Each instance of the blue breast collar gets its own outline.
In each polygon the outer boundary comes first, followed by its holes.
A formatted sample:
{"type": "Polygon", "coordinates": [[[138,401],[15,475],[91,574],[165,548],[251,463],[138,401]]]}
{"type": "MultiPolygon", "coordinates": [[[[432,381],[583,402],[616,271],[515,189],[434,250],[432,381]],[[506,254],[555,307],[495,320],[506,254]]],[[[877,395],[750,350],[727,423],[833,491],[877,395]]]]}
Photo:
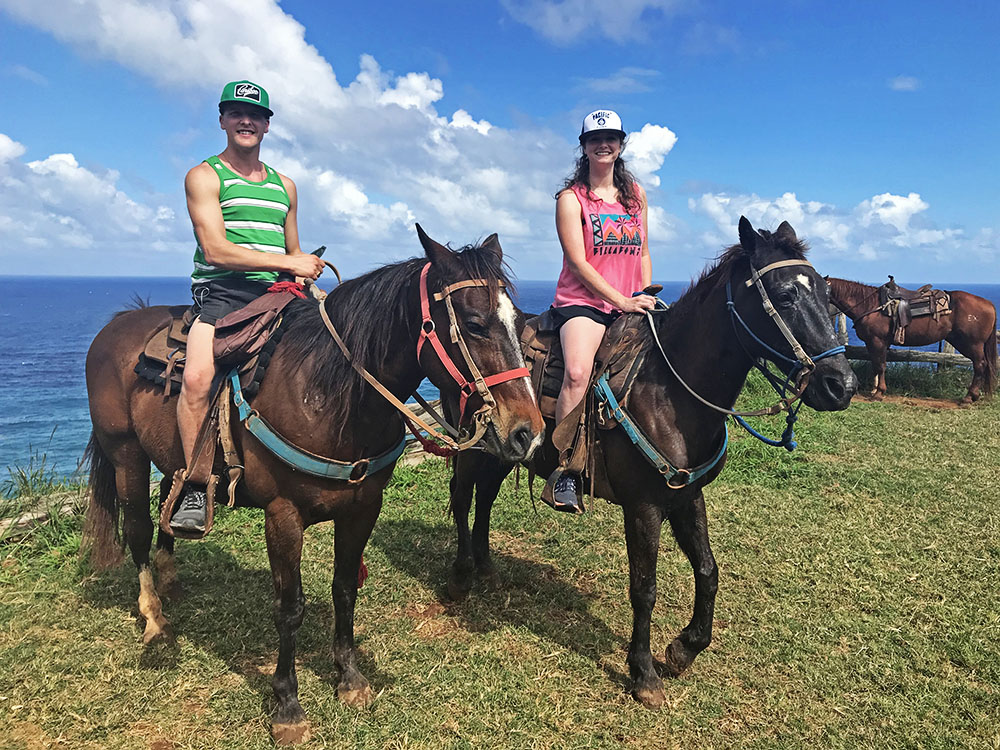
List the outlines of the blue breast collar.
{"type": "Polygon", "coordinates": [[[612,390],[606,372],[600,376],[594,388],[599,408],[604,408],[608,414],[614,417],[633,443],[648,461],[664,478],[669,489],[682,489],[700,479],[715,467],[725,455],[728,444],[728,426],[724,424],[724,436],[720,448],[712,459],[696,467],[688,469],[675,467],[656,449],[627,412],[619,403],[612,390]]]}
{"type": "Polygon", "coordinates": [[[290,443],[280,435],[254,410],[250,408],[243,395],[237,371],[233,369],[229,375],[233,396],[233,402],[239,412],[239,418],[249,432],[280,460],[295,469],[316,477],[346,481],[353,483],[360,482],[368,476],[394,464],[402,453],[406,445],[405,433],[393,448],[377,457],[351,462],[343,462],[310,453],[290,443]]]}

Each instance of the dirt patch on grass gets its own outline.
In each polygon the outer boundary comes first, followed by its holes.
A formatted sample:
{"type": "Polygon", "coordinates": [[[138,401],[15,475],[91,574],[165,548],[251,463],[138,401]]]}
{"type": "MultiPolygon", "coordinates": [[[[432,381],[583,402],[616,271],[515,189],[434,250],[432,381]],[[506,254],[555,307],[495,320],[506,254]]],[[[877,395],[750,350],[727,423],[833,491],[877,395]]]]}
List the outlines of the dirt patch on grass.
{"type": "Polygon", "coordinates": [[[456,631],[460,629],[454,617],[450,617],[448,608],[440,602],[433,602],[428,604],[418,603],[412,603],[406,607],[405,613],[415,624],[412,632],[423,638],[437,638],[456,631]]]}
{"type": "MultiPolygon", "coordinates": [[[[931,410],[949,410],[963,408],[967,408],[967,405],[961,404],[954,400],[946,399],[891,395],[887,395],[880,401],[883,403],[888,403],[920,408],[931,410]]],[[[880,400],[871,397],[858,394],[854,396],[854,400],[870,403],[876,403],[880,400]]]]}

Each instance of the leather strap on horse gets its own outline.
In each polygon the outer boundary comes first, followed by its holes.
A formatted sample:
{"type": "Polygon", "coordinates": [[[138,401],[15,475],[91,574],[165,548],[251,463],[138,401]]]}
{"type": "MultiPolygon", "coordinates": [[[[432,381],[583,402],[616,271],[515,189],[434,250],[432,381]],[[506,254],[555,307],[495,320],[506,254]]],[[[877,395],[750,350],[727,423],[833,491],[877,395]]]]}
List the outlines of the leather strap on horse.
{"type": "Polygon", "coordinates": [[[219,413],[219,435],[229,478],[228,493],[228,507],[234,507],[236,487],[243,475],[245,467],[240,463],[240,457],[235,447],[232,432],[230,401],[232,397],[232,388],[231,383],[228,378],[224,385],[224,394],[220,400],[219,413]]]}
{"type": "Polygon", "coordinates": [[[473,379],[471,384],[458,369],[441,343],[431,316],[427,286],[427,277],[432,264],[428,263],[421,269],[420,286],[422,326],[417,345],[418,362],[424,342],[429,341],[439,360],[460,387],[459,424],[464,421],[466,403],[473,392],[477,392],[485,403],[472,418],[477,421],[485,421],[485,417],[497,406],[488,387],[522,377],[530,377],[530,372],[526,367],[516,368],[484,378],[474,361],[460,332],[457,319],[450,296],[453,292],[464,288],[489,286],[487,281],[480,279],[464,280],[444,287],[432,296],[436,302],[444,300],[449,317],[449,331],[451,343],[458,345],[473,379]]]}
{"type": "Polygon", "coordinates": [[[448,354],[436,333],[436,327],[430,313],[430,298],[427,287],[427,279],[431,264],[427,262],[421,271],[419,283],[422,323],[416,349],[418,362],[424,341],[429,341],[439,360],[460,388],[459,425],[463,424],[468,397],[477,392],[484,402],[472,417],[473,433],[468,439],[462,440],[458,429],[449,426],[444,418],[421,399],[422,405],[437,423],[443,425],[448,434],[439,433],[422,420],[363,367],[355,359],[333,324],[324,304],[320,305],[321,318],[336,343],[353,368],[392,405],[408,419],[430,435],[444,443],[448,450],[455,452],[470,448],[480,441],[485,432],[489,417],[497,405],[488,387],[522,377],[531,377],[527,367],[516,368],[486,377],[482,375],[475,363],[461,333],[450,295],[457,290],[472,287],[488,287],[490,283],[482,279],[468,279],[446,286],[432,296],[435,301],[444,301],[449,315],[449,333],[451,342],[459,347],[474,381],[468,381],[448,354]]]}
{"type": "MultiPolygon", "coordinates": [[[[320,304],[319,308],[321,317],[332,337],[353,368],[394,407],[423,430],[434,435],[455,452],[469,448],[480,440],[485,431],[485,424],[477,424],[476,431],[470,440],[460,443],[448,436],[439,433],[421,419],[410,409],[355,360],[352,354],[340,336],[329,317],[324,304],[320,304]]],[[[444,418],[434,417],[436,421],[440,421],[444,418]]]]}

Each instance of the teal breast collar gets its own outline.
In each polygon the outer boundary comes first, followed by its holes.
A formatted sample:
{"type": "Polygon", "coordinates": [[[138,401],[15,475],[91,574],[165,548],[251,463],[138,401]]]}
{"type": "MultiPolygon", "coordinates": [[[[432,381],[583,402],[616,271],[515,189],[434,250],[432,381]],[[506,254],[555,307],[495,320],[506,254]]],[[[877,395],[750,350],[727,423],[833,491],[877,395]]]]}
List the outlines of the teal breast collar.
{"type": "Polygon", "coordinates": [[[404,450],[406,442],[405,433],[396,445],[388,451],[373,458],[365,458],[352,463],[339,461],[314,454],[293,445],[276,432],[244,399],[237,371],[233,369],[229,375],[233,396],[233,402],[239,412],[239,418],[249,432],[280,460],[295,469],[313,476],[356,483],[377,472],[395,463],[404,450]]]}
{"type": "Polygon", "coordinates": [[[601,375],[594,387],[598,408],[602,408],[617,421],[633,443],[654,468],[663,476],[669,489],[681,489],[695,482],[715,467],[726,453],[728,442],[728,427],[724,426],[724,437],[720,448],[713,458],[697,467],[688,469],[674,467],[652,444],[635,423],[631,417],[619,403],[612,390],[606,373],[601,375]]]}

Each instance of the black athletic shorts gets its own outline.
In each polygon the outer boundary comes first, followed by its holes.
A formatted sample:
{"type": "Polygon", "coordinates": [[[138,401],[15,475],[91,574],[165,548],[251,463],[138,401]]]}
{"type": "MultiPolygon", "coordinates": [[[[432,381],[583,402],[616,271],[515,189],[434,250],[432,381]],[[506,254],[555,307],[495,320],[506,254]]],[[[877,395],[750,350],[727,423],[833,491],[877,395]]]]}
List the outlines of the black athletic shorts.
{"type": "Polygon", "coordinates": [[[620,316],[621,312],[604,312],[592,307],[584,305],[567,305],[569,306],[554,307],[550,308],[553,312],[557,320],[560,327],[568,320],[575,317],[585,317],[590,319],[607,327],[616,319],[620,316]]]}
{"type": "Polygon", "coordinates": [[[193,313],[203,322],[213,325],[221,318],[230,312],[242,308],[265,293],[271,284],[267,282],[250,281],[244,278],[223,278],[203,283],[192,285],[193,313]]]}

